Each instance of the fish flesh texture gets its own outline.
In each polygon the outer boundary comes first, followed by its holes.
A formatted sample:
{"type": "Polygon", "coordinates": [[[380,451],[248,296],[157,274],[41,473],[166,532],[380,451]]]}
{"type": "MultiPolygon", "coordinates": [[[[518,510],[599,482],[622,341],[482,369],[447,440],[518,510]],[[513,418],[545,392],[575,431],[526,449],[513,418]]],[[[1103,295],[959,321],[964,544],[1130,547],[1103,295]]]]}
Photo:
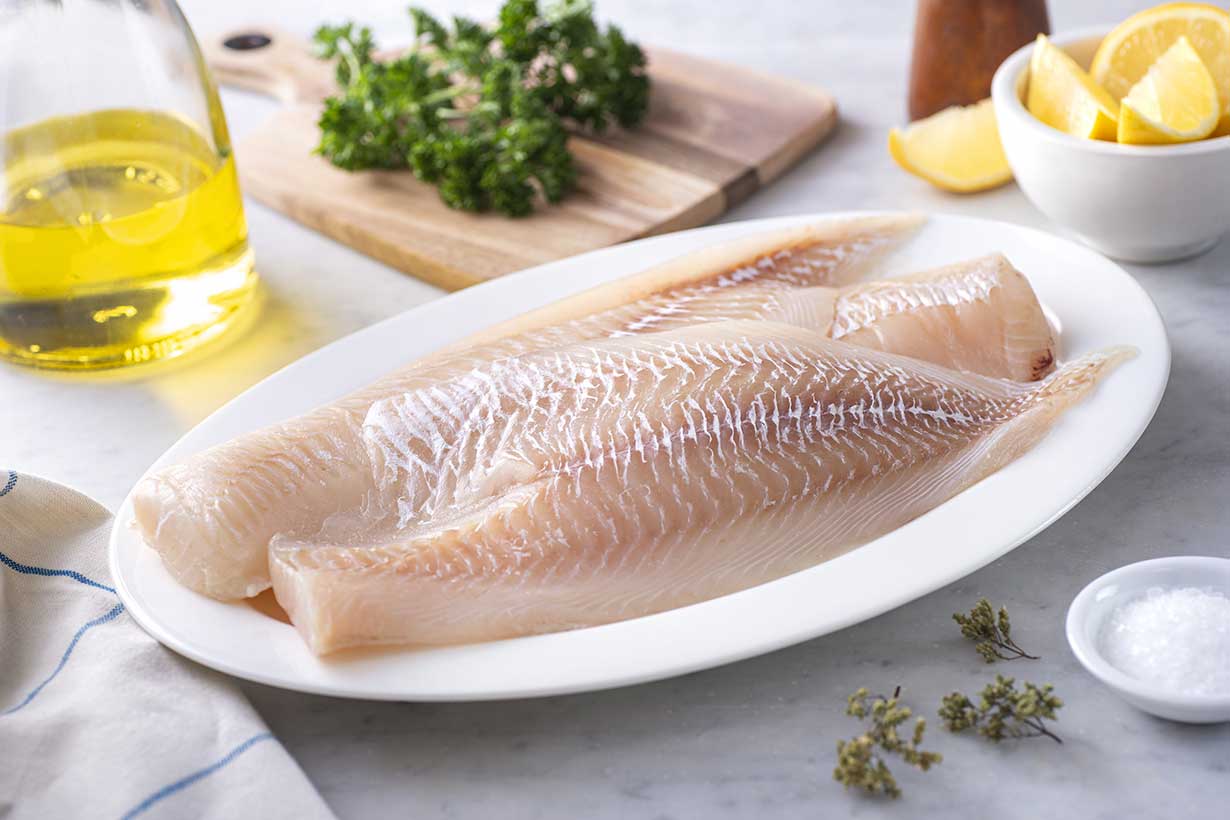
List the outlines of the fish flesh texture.
{"type": "Polygon", "coordinates": [[[1001,254],[994,254],[907,277],[866,283],[836,291],[828,336],[856,345],[903,354],[964,371],[1020,381],[1035,381],[1053,371],[1057,352],[1053,331],[1027,279],[1001,254]]]}
{"type": "MultiPolygon", "coordinates": [[[[980,371],[985,375],[1031,381],[1053,369],[1053,337],[1040,305],[1024,277],[999,253],[892,281],[838,288],[794,288],[757,301],[754,310],[745,311],[759,320],[784,323],[888,352],[902,352],[948,367],[980,371]]],[[[414,465],[411,493],[405,491],[406,480],[380,475],[388,462],[368,444],[365,463],[371,466],[373,480],[356,512],[341,511],[322,522],[328,538],[340,541],[352,540],[364,526],[380,520],[380,509],[397,508],[399,527],[430,516],[449,480],[458,480],[453,450],[470,446],[463,434],[468,429],[432,421],[431,437],[412,437],[405,442],[401,460],[414,465]]],[[[386,408],[404,392],[374,403],[366,418],[365,430],[377,408],[386,408]]],[[[478,363],[461,375],[470,376],[481,371],[478,363]]],[[[625,338],[631,334],[616,334],[605,338],[625,338]]],[[[447,380],[437,380],[443,392],[447,380]]]]}
{"type": "Polygon", "coordinates": [[[608,623],[703,601],[806,569],[901,526],[999,469],[1032,447],[1063,413],[1129,353],[1121,349],[1085,356],[1032,385],[966,374],[921,361],[835,341],[815,331],[763,320],[697,324],[669,332],[585,341],[561,348],[488,363],[461,376],[372,403],[361,433],[381,490],[366,506],[334,517],[315,537],[275,535],[269,553],[274,593],[313,652],[322,654],[348,647],[377,644],[446,644],[489,640],[608,623]],[[442,442],[452,442],[440,460],[419,458],[442,442]]]}
{"type": "MultiPolygon", "coordinates": [[[[656,309],[646,314],[644,301],[595,313],[554,326],[503,335],[413,367],[366,392],[357,409],[364,410],[381,397],[399,394],[463,373],[489,360],[565,345],[578,339],[628,336],[661,327],[740,318],[771,319],[813,329],[886,350],[917,355],[948,366],[965,367],[994,376],[1025,380],[1046,372],[1028,363],[1053,359],[1054,339],[1027,280],[998,254],[885,283],[848,286],[844,288],[778,286],[773,276],[758,289],[750,285],[731,289],[718,285],[712,293],[691,295],[689,311],[656,309]]],[[[168,469],[143,483],[135,496],[136,517],[148,542],[161,552],[172,573],[214,597],[242,597],[268,586],[266,547],[273,535],[311,533],[337,514],[366,504],[374,489],[372,468],[358,442],[362,419],[354,408],[333,406],[274,429],[248,435],[168,469]]]]}
{"type": "MultiPolygon", "coordinates": [[[[268,586],[267,545],[273,536],[311,534],[350,510],[367,508],[372,503],[374,471],[359,440],[362,420],[372,402],[449,378],[492,360],[565,345],[578,339],[628,336],[661,328],[737,318],[773,319],[836,334],[883,349],[922,355],[939,363],[1014,379],[1041,375],[1021,365],[1021,359],[1053,357],[1053,337],[1028,282],[999,254],[903,279],[893,285],[871,284],[837,289],[807,285],[812,281],[846,277],[815,260],[851,258],[852,251],[833,252],[825,233],[813,230],[806,238],[809,259],[803,262],[798,251],[764,254],[764,248],[784,245],[781,237],[756,240],[756,276],[694,259],[687,269],[692,278],[689,286],[656,291],[652,296],[549,326],[534,314],[509,331],[488,333],[470,346],[419,363],[352,398],[275,428],[250,434],[167,469],[142,483],[133,499],[139,527],[177,579],[219,599],[253,595],[268,586]],[[1021,344],[1003,345],[1003,338],[1014,338],[1021,344]],[[711,271],[708,277],[696,277],[696,270],[711,271]],[[1020,329],[1005,335],[1006,325],[1020,329]]],[[[877,243],[855,232],[855,241],[866,249],[877,243]]],[[[864,232],[883,231],[881,224],[864,224],[864,232]]],[[[599,301],[590,293],[582,312],[599,301]]]]}
{"type": "Polygon", "coordinates": [[[157,551],[169,572],[181,583],[201,593],[224,600],[255,596],[270,585],[266,547],[276,534],[314,533],[329,516],[359,506],[371,489],[371,468],[363,456],[362,423],[373,402],[458,375],[492,360],[554,348],[580,340],[652,332],[720,318],[757,318],[766,308],[780,305],[774,296],[788,290],[848,284],[857,280],[874,260],[912,235],[924,220],[913,214],[829,221],[760,234],[684,256],[622,280],[595,288],[496,326],[416,362],[340,400],[299,417],[221,444],[143,480],[133,495],[136,524],[146,543],[157,551]]]}

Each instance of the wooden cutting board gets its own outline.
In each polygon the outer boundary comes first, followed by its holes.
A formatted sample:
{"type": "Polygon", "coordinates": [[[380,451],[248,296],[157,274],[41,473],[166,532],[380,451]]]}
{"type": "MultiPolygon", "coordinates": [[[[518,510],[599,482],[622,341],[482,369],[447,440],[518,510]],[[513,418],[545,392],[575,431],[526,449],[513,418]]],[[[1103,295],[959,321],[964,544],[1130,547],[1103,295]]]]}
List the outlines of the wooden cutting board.
{"type": "Polygon", "coordinates": [[[244,192],[308,226],[399,269],[447,289],[462,288],[516,270],[627,240],[705,224],[779,175],[826,137],[836,123],[836,107],[830,94],[808,85],[662,49],[647,49],[652,84],[650,113],[639,129],[571,139],[579,170],[578,189],[561,203],[520,219],[460,212],[445,207],[434,190],[404,171],[344,172],[315,155],[319,101],[333,90],[332,67],[312,57],[307,41],[267,27],[254,27],[203,43],[204,54],[219,82],[268,94],[288,104],[235,147],[244,192]]]}

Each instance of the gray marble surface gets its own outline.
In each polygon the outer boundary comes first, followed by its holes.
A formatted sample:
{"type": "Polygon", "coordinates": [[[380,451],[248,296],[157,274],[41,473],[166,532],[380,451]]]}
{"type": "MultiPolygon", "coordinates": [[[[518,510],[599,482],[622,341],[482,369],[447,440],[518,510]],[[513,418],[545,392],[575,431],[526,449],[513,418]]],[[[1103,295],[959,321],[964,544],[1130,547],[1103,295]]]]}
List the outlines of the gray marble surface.
{"type": "MultiPolygon", "coordinates": [[[[1081,586],[1104,571],[1135,560],[1171,554],[1227,554],[1230,381],[1223,354],[1230,342],[1229,241],[1201,258],[1175,265],[1129,268],[1157,302],[1173,337],[1172,382],[1154,423],[1128,458],[1093,494],[1055,525],[1001,560],[947,588],[860,626],[756,659],[673,680],[602,693],[511,702],[449,705],[369,704],[245,686],[258,709],[341,817],[662,818],[813,817],[1225,817],[1230,788],[1230,727],[1185,727],[1149,718],[1118,701],[1079,668],[1062,638],[1065,607],[1081,586]],[[951,688],[974,689],[992,673],[958,636],[948,616],[983,595],[1010,606],[1021,642],[1044,659],[1005,670],[1054,684],[1067,703],[1059,724],[1065,745],[1038,740],[995,748],[933,728],[928,741],[947,759],[926,776],[897,767],[907,796],[895,804],[844,793],[830,778],[836,739],[856,729],[842,713],[845,695],[858,686],[904,687],[907,699],[927,715],[951,688]]],[[[266,291],[259,323],[212,352],[172,366],[109,377],[63,377],[0,366],[0,462],[76,486],[114,508],[146,466],[185,431],[236,393],[304,353],[372,322],[437,297],[439,292],[320,237],[254,203],[248,204],[251,233],[266,291]]],[[[885,151],[886,130],[902,119],[913,4],[906,2],[766,2],[753,5],[740,0],[600,0],[601,11],[639,38],[823,84],[841,103],[842,125],[829,142],[778,183],[727,215],[728,220],[849,208],[906,208],[972,214],[1043,227],[1046,223],[1013,186],[967,199],[945,195],[896,170],[885,151]]],[[[320,3],[184,0],[185,12],[201,35],[253,21],[272,21],[305,32],[319,19],[351,15],[372,21],[390,37],[407,35],[400,0],[320,3]]],[[[1115,20],[1147,4],[1138,0],[1052,3],[1055,30],[1115,20]]],[[[246,94],[223,92],[232,132],[239,138],[270,112],[272,103],[246,94]]],[[[489,15],[498,3],[435,0],[432,7],[489,15]]]]}

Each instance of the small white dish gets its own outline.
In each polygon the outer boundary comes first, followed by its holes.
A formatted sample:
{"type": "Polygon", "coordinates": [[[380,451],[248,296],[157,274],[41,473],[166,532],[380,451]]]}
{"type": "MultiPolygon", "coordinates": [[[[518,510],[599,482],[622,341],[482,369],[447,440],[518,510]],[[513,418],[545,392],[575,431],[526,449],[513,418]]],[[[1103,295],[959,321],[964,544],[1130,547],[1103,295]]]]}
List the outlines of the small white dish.
{"type": "Polygon", "coordinates": [[[1130,676],[1110,664],[1101,651],[1100,634],[1105,621],[1120,606],[1145,594],[1148,589],[1188,587],[1218,590],[1230,596],[1230,559],[1196,556],[1175,556],[1143,561],[1125,566],[1105,574],[1086,586],[1076,597],[1070,607],[1066,621],[1066,635],[1073,652],[1086,670],[1134,706],[1159,717],[1186,723],[1216,723],[1230,721],[1230,693],[1215,695],[1181,694],[1130,676]]]}
{"type": "MultiPolygon", "coordinates": [[[[1034,47],[1031,43],[1011,55],[997,70],[992,83],[992,97],[1004,152],[1022,191],[1043,214],[1093,248],[1121,260],[1151,263],[1171,261],[1196,255],[1213,247],[1230,228],[1230,136],[1170,146],[1136,146],[1074,137],[1040,122],[1022,104],[1028,81],[1028,65],[1034,47]]],[[[1108,28],[1085,29],[1051,39],[1086,69],[1108,28]]]]}
{"type": "MultiPolygon", "coordinates": [[[[1169,376],[1170,352],[1161,317],[1140,284],[1106,257],[1055,236],[1009,223],[937,214],[901,250],[878,266],[877,275],[894,276],[1000,250],[1025,273],[1060,330],[1060,351],[1065,360],[1111,345],[1129,344],[1140,350],[1083,402],[1067,411],[1045,440],[1004,469],[901,528],[831,561],[761,586],[668,612],[592,628],[469,645],[356,652],[314,657],[291,626],[248,603],[224,603],[201,596],[176,583],[132,527],[131,495],[118,511],[109,546],[112,576],[122,601],[139,624],[169,648],[222,672],[275,686],[330,695],[389,700],[467,700],[524,697],[585,691],[665,678],[765,653],[858,623],[949,584],[996,559],[1051,524],[1100,483],[1129,451],[1153,416],[1169,376]]],[[[631,242],[542,266],[457,292],[360,331],[306,356],[232,400],[174,444],[151,469],[181,460],[211,445],[331,401],[428,352],[519,313],[699,248],[759,232],[853,213],[832,213],[725,224],[631,242]]]]}

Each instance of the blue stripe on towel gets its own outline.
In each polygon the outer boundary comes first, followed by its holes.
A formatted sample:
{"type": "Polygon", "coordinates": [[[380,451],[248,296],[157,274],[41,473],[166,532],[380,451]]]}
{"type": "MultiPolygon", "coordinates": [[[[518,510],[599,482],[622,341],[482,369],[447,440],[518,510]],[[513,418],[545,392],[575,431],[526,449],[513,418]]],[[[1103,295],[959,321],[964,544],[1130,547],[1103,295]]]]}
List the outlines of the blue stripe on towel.
{"type": "Polygon", "coordinates": [[[93,580],[75,571],[59,569],[51,569],[26,565],[12,559],[2,551],[0,551],[0,563],[17,573],[48,577],[68,577],[80,583],[115,594],[116,590],[112,587],[93,580]]]}
{"type": "Polygon", "coordinates": [[[270,732],[261,732],[245,740],[217,761],[170,784],[154,792],[122,816],[121,820],[129,820],[145,812],[158,802],[188,787],[225,767],[253,746],[260,742],[274,739],[270,732]]]}
{"type": "Polygon", "coordinates": [[[16,486],[18,479],[18,473],[15,471],[9,470],[7,479],[2,488],[0,486],[0,497],[6,495],[16,486]]]}
{"type": "Polygon", "coordinates": [[[33,700],[64,668],[76,646],[85,633],[93,627],[112,621],[124,611],[124,604],[117,604],[108,612],[86,623],[76,632],[57,665],[50,675],[33,689],[27,695],[21,702],[0,713],[0,715],[6,715],[20,710],[33,700]]]}

